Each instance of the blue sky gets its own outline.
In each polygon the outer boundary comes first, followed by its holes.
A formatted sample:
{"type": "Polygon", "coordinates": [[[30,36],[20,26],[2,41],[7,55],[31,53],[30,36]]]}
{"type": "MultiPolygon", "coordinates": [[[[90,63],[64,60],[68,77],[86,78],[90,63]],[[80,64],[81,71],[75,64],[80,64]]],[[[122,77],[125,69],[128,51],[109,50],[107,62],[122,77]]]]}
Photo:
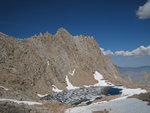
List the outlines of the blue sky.
{"type": "Polygon", "coordinates": [[[69,31],[73,35],[79,35],[81,34],[94,36],[95,40],[97,41],[101,48],[104,48],[104,51],[109,50],[114,53],[117,51],[127,51],[131,52],[143,45],[146,48],[141,50],[143,54],[135,54],[129,55],[119,54],[121,55],[113,54],[109,54],[114,62],[115,63],[120,66],[135,66],[150,65],[150,51],[148,46],[150,45],[150,18],[149,9],[150,5],[146,5],[150,1],[144,0],[0,0],[1,7],[0,8],[0,31],[11,36],[19,38],[26,38],[32,36],[41,32],[49,32],[55,34],[58,28],[63,27],[69,31]]]}

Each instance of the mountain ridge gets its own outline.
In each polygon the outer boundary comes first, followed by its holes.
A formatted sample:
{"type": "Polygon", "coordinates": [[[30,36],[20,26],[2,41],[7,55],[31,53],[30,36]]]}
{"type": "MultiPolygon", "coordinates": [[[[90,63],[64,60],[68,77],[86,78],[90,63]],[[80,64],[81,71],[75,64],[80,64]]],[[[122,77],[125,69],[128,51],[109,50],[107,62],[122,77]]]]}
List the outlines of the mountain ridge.
{"type": "Polygon", "coordinates": [[[127,84],[122,78],[121,80],[120,74],[117,67],[111,60],[108,56],[104,56],[97,43],[93,37],[87,36],[72,36],[68,31],[63,28],[60,28],[55,35],[48,33],[41,33],[37,36],[35,35],[29,38],[21,39],[14,38],[4,34],[0,35],[0,68],[1,72],[0,81],[0,85],[10,88],[10,93],[3,92],[1,96],[7,97],[11,97],[20,99],[21,98],[29,99],[30,98],[35,99],[39,99],[38,94],[49,94],[54,93],[54,88],[57,88],[61,90],[66,90],[67,85],[66,78],[68,78],[69,82],[74,86],[79,87],[83,87],[86,85],[92,85],[98,82],[95,80],[93,74],[97,71],[104,75],[104,79],[108,80],[115,84],[127,84]],[[74,75],[69,74],[74,71],[74,75]],[[17,95],[21,95],[18,97],[17,95]]]}

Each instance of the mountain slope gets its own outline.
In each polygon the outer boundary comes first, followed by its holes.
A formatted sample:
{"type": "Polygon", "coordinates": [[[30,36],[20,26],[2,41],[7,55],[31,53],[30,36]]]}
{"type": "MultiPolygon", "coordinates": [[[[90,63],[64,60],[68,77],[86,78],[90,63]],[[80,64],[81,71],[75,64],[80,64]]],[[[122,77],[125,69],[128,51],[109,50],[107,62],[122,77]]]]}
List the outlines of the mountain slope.
{"type": "Polygon", "coordinates": [[[21,99],[26,99],[30,98],[35,99],[39,99],[38,94],[49,94],[53,93],[57,90],[66,90],[67,85],[67,80],[74,86],[78,87],[82,87],[85,85],[92,85],[98,82],[95,80],[93,74],[97,71],[104,75],[104,79],[108,80],[115,84],[126,84],[126,82],[121,79],[117,66],[113,64],[111,60],[108,56],[104,56],[95,40],[91,37],[87,36],[73,36],[67,31],[63,28],[60,28],[55,35],[48,33],[42,34],[25,39],[17,39],[6,35],[0,32],[0,74],[1,72],[0,79],[0,85],[7,87],[10,93],[2,92],[2,97],[11,97],[21,99]]]}

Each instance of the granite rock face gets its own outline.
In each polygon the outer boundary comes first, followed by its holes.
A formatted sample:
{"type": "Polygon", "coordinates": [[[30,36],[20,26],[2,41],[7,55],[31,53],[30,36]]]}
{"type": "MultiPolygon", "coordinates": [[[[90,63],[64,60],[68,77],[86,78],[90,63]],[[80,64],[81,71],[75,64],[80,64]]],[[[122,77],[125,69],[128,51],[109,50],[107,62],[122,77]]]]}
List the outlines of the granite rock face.
{"type": "Polygon", "coordinates": [[[108,56],[104,56],[99,46],[93,38],[89,36],[73,36],[67,31],[63,28],[60,28],[55,35],[49,33],[41,34],[37,36],[36,35],[29,38],[23,39],[17,39],[6,35],[0,32],[0,85],[7,87],[9,93],[2,92],[1,97],[11,97],[21,99],[39,99],[38,94],[50,94],[54,93],[52,89],[54,84],[58,89],[65,90],[67,85],[66,80],[66,76],[68,76],[69,80],[74,86],[81,87],[85,85],[92,85],[98,82],[94,78],[93,74],[97,71],[104,75],[104,79],[106,79],[115,84],[122,84],[125,82],[120,78],[120,74],[116,65],[113,64],[111,60],[108,56]]]}

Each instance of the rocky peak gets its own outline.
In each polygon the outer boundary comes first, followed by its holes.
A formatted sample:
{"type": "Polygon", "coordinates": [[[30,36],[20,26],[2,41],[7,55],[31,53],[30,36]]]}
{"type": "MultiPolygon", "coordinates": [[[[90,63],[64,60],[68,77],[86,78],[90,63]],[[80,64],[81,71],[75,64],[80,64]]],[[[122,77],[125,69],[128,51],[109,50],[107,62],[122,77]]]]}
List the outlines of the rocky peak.
{"type": "Polygon", "coordinates": [[[43,34],[45,35],[43,36],[47,37],[51,37],[53,35],[51,33],[47,32],[43,34]]]}
{"type": "Polygon", "coordinates": [[[41,37],[44,35],[40,32],[41,33],[37,36],[41,37]]]}
{"type": "Polygon", "coordinates": [[[64,36],[71,35],[67,30],[62,27],[57,30],[56,35],[61,36],[66,35],[64,36]]]}

